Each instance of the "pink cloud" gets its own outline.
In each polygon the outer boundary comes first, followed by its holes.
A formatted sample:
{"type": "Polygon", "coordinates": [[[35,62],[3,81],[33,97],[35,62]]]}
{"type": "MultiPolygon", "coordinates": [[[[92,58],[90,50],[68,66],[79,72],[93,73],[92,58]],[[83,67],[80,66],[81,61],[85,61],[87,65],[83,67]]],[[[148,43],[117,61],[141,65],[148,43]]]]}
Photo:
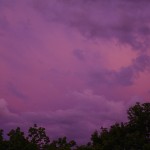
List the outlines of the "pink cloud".
{"type": "Polygon", "coordinates": [[[0,100],[0,110],[3,126],[10,128],[19,125],[23,127],[36,123],[41,125],[47,127],[49,134],[53,137],[64,135],[74,138],[81,142],[85,141],[84,137],[89,137],[92,131],[101,126],[107,126],[117,121],[122,121],[126,120],[125,113],[126,109],[132,104],[138,101],[145,102],[149,96],[149,66],[150,62],[149,43],[149,29],[149,11],[147,1],[134,3],[129,1],[125,2],[116,0],[112,3],[97,1],[77,1],[73,0],[69,1],[42,1],[36,0],[20,2],[19,0],[11,1],[1,1],[0,10],[1,15],[0,20],[0,67],[1,71],[0,84],[0,97],[5,98],[0,100]],[[139,3],[141,7],[138,14],[136,13],[139,3]],[[75,127],[79,129],[79,133],[74,132],[75,127]],[[81,132],[83,136],[79,137],[81,132]]]}

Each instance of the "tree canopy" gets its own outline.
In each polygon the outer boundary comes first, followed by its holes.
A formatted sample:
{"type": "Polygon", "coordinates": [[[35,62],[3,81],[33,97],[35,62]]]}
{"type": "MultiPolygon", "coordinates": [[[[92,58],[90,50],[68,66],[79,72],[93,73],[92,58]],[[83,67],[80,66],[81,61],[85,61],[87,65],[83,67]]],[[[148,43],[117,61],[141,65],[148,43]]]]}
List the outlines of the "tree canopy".
{"type": "Polygon", "coordinates": [[[127,113],[128,121],[126,122],[116,123],[109,128],[101,127],[100,130],[96,130],[91,136],[91,140],[87,144],[78,146],[74,140],[72,140],[68,141],[67,137],[61,137],[52,141],[50,141],[50,140],[46,133],[45,128],[41,127],[38,127],[35,123],[32,128],[31,126],[28,130],[28,133],[26,137],[24,133],[18,126],[16,129],[9,130],[11,131],[7,134],[9,138],[8,139],[4,139],[3,132],[4,132],[1,128],[0,133],[0,150],[150,150],[150,103],[146,103],[140,104],[141,103],[136,103],[135,105],[130,107],[127,111],[127,113]]]}

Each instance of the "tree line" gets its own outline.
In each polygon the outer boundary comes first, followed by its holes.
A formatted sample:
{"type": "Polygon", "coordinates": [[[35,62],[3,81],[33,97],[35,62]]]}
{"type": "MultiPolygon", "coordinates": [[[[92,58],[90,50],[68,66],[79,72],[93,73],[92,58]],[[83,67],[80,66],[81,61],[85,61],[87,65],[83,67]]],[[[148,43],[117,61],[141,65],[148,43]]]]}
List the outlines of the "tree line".
{"type": "Polygon", "coordinates": [[[136,103],[135,105],[130,107],[127,111],[128,122],[115,123],[111,127],[107,128],[101,127],[101,129],[96,131],[91,135],[91,139],[87,144],[83,145],[77,145],[75,141],[73,140],[68,140],[67,137],[62,137],[55,140],[51,141],[50,140],[46,133],[45,128],[41,127],[38,127],[35,123],[32,128],[31,126],[28,130],[27,136],[25,136],[24,132],[18,127],[15,129],[11,129],[7,135],[8,139],[6,141],[3,134],[4,132],[1,128],[0,133],[0,150],[150,150],[150,103],[136,103]]]}

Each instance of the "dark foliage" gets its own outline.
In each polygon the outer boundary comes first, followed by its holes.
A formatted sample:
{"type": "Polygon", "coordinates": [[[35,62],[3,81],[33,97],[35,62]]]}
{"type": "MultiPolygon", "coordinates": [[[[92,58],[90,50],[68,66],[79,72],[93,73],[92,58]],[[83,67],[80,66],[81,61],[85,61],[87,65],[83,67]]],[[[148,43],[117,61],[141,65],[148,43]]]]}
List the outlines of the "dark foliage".
{"type": "Polygon", "coordinates": [[[8,140],[5,140],[3,136],[3,130],[0,130],[0,150],[150,150],[150,103],[146,103],[140,104],[141,103],[136,103],[135,105],[129,108],[127,112],[128,118],[128,122],[124,123],[117,123],[108,128],[110,129],[101,127],[100,131],[95,131],[91,136],[91,140],[88,144],[79,146],[77,146],[75,141],[71,140],[72,141],[68,141],[66,137],[59,138],[50,142],[49,138],[46,134],[45,129],[46,128],[38,127],[35,123],[34,126],[29,128],[27,137],[24,135],[24,131],[23,133],[18,126],[16,129],[13,129],[7,134],[9,138],[8,140]]]}

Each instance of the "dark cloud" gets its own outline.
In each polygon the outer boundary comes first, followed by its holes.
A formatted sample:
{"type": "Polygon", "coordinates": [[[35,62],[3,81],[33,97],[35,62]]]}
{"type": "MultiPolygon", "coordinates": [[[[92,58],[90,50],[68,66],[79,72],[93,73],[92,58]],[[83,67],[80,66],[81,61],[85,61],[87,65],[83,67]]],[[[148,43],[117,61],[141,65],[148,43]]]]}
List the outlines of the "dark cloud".
{"type": "Polygon", "coordinates": [[[145,54],[141,55],[134,60],[133,68],[137,71],[141,71],[142,72],[146,70],[147,68],[149,71],[150,67],[150,56],[149,56],[145,54]]]}
{"type": "Polygon", "coordinates": [[[74,28],[76,28],[85,36],[93,38],[107,38],[111,39],[116,38],[120,42],[131,45],[135,50],[144,50],[147,48],[149,36],[149,23],[150,23],[149,19],[150,15],[149,12],[150,4],[148,0],[140,1],[128,1],[124,2],[123,0],[107,1],[96,1],[98,0],[90,1],[92,0],[84,1],[85,0],[77,1],[73,0],[71,1],[47,2],[33,1],[34,8],[42,13],[48,20],[65,23],[74,28]],[[52,7],[55,5],[54,9],[52,7]],[[147,32],[147,34],[144,33],[147,32]]]}
{"type": "Polygon", "coordinates": [[[96,84],[104,85],[102,84],[113,85],[119,85],[117,84],[124,86],[128,86],[132,85],[139,75],[140,72],[143,72],[147,70],[150,71],[150,56],[146,55],[142,54],[144,55],[141,55],[136,58],[131,65],[126,67],[122,67],[119,71],[109,70],[106,69],[98,71],[93,71],[89,74],[90,76],[90,81],[89,83],[93,85],[95,84],[98,85],[96,84]]]}

